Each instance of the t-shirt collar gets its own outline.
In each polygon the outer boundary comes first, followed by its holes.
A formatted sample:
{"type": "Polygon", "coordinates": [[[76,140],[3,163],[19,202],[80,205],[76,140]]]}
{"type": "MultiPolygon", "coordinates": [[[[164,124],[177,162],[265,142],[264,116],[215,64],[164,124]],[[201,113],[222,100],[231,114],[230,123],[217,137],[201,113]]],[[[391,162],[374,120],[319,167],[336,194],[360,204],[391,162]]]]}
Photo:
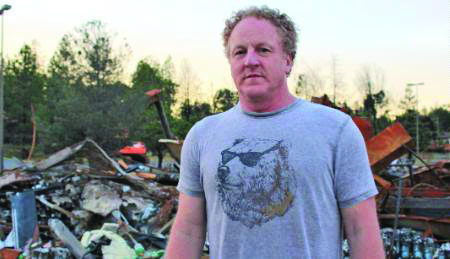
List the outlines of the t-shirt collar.
{"type": "Polygon", "coordinates": [[[276,115],[289,110],[296,106],[298,104],[300,104],[301,100],[296,98],[296,100],[288,105],[279,109],[275,111],[267,112],[255,112],[247,111],[242,108],[239,101],[237,104],[237,107],[240,111],[246,115],[254,117],[267,117],[276,115]]]}

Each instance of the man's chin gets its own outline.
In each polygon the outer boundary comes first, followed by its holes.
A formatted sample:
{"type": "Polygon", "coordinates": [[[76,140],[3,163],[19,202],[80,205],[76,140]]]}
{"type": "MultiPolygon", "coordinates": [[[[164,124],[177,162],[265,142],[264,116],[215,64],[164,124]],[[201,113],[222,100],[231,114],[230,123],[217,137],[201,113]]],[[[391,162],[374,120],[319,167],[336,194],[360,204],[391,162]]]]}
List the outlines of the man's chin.
{"type": "Polygon", "coordinates": [[[241,93],[242,96],[247,97],[245,98],[254,101],[264,100],[269,96],[269,92],[265,90],[258,86],[252,86],[245,89],[243,89],[243,91],[241,93]]]}

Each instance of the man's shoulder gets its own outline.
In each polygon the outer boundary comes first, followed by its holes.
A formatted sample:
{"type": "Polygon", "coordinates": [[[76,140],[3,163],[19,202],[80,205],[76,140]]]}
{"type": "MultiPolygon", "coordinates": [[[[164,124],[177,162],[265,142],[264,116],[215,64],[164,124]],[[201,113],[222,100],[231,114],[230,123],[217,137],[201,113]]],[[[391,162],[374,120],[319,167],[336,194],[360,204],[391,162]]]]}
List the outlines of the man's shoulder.
{"type": "Polygon", "coordinates": [[[233,119],[236,115],[236,106],[235,106],[224,112],[218,113],[204,117],[193,126],[193,129],[194,127],[196,131],[202,131],[206,130],[211,131],[212,128],[219,126],[224,123],[228,123],[225,121],[233,120],[233,119]]]}
{"type": "Polygon", "coordinates": [[[301,108],[307,117],[309,116],[315,119],[313,120],[319,120],[324,122],[331,126],[333,124],[341,125],[347,122],[351,117],[347,114],[339,110],[320,104],[314,103],[309,101],[305,101],[301,108]]]}

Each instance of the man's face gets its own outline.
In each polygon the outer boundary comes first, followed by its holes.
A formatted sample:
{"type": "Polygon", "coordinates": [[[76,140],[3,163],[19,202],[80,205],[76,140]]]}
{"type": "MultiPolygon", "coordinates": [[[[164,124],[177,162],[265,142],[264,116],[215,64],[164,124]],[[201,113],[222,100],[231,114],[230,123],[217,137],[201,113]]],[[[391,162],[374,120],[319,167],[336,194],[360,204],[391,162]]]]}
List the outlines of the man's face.
{"type": "Polygon", "coordinates": [[[279,96],[283,87],[287,87],[286,78],[292,67],[292,60],[290,56],[285,53],[282,47],[280,37],[275,26],[265,19],[258,19],[254,17],[247,17],[238,23],[231,33],[228,44],[229,58],[232,76],[241,98],[252,100],[260,100],[280,97],[279,96]]]}

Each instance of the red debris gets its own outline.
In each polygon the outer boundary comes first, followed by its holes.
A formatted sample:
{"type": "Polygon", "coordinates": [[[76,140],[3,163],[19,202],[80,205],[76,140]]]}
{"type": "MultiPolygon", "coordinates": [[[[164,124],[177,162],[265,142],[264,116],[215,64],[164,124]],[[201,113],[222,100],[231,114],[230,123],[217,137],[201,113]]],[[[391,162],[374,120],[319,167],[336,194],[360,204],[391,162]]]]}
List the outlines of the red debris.
{"type": "Polygon", "coordinates": [[[385,168],[394,160],[400,157],[407,152],[407,149],[403,147],[406,146],[410,147],[415,144],[411,137],[401,124],[397,122],[391,126],[385,129],[379,134],[371,139],[366,143],[370,164],[374,174],[385,168]]]}

